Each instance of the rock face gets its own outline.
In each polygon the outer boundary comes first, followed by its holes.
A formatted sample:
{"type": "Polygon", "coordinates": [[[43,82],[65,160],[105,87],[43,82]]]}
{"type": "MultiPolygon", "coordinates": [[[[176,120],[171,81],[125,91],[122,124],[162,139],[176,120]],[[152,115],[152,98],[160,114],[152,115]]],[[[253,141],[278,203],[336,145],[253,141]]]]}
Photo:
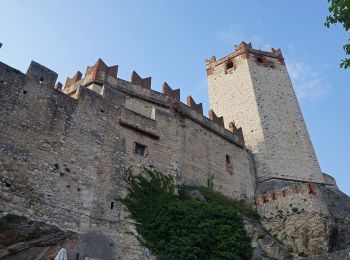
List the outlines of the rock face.
{"type": "Polygon", "coordinates": [[[245,218],[245,228],[249,235],[252,239],[252,245],[254,249],[254,257],[258,258],[269,259],[292,259],[293,257],[288,247],[274,237],[269,234],[259,223],[248,218],[245,218]]]}
{"type": "MultiPolygon", "coordinates": [[[[22,217],[12,216],[11,222],[7,224],[5,229],[4,227],[0,233],[0,259],[8,260],[33,259],[43,260],[48,259],[53,259],[62,247],[69,248],[75,245],[77,241],[77,234],[68,231],[68,232],[63,231],[54,226],[38,222],[30,221],[22,217]]],[[[73,255],[69,256],[73,258],[73,255]]]]}
{"type": "MultiPolygon", "coordinates": [[[[283,242],[295,256],[305,257],[319,255],[317,259],[329,259],[324,257],[330,257],[325,253],[332,253],[350,248],[350,198],[339,190],[335,185],[293,184],[273,192],[265,193],[257,196],[256,201],[257,209],[261,216],[261,223],[274,237],[283,242]]],[[[339,255],[344,255],[344,253],[339,253],[339,255]]]]}
{"type": "Polygon", "coordinates": [[[350,249],[350,197],[345,194],[335,187],[321,187],[321,190],[330,213],[335,225],[335,231],[332,235],[330,239],[330,251],[333,252],[341,250],[350,249]]]}
{"type": "Polygon", "coordinates": [[[320,185],[306,184],[295,184],[276,191],[263,194],[256,197],[257,209],[262,217],[261,221],[263,226],[272,234],[286,245],[291,251],[300,256],[318,255],[327,252],[331,249],[331,239],[336,231],[336,227],[327,206],[325,202],[325,197],[320,185]]]}

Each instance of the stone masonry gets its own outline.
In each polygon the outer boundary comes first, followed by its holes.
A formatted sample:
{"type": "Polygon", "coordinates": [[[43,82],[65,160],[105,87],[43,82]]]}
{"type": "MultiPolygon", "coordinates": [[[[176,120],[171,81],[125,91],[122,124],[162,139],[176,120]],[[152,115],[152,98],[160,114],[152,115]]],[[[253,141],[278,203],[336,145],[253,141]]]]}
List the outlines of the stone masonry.
{"type": "MultiPolygon", "coordinates": [[[[209,186],[229,197],[253,202],[261,216],[261,232],[266,229],[280,241],[278,252],[291,250],[295,255],[306,256],[326,253],[336,248],[331,241],[339,233],[345,242],[337,250],[344,250],[349,242],[346,229],[341,226],[342,221],[347,221],[347,210],[335,215],[325,191],[340,197],[334,179],[321,171],[280,50],[262,51],[253,49],[251,45],[242,42],[233,53],[219,60],[214,57],[206,62],[209,87],[210,109],[207,117],[203,115],[203,105],[189,96],[185,105],[181,102],[180,89],[174,89],[165,82],[162,86],[162,93],[152,90],[152,77],[143,78],[133,70],[130,81],[117,78],[118,66],[107,66],[100,58],[93,66],[88,66],[84,74],[78,71],[63,84],[57,81],[57,73],[33,61],[25,74],[0,62],[0,216],[9,213],[21,215],[49,226],[55,226],[75,238],[66,242],[69,259],[155,259],[148,250],[141,245],[136,237],[135,223],[118,199],[127,195],[126,179],[129,175],[142,173],[143,167],[157,170],[172,177],[175,184],[209,186]]],[[[270,235],[267,248],[272,247],[270,235]]]]}
{"type": "Polygon", "coordinates": [[[210,180],[214,189],[234,198],[253,198],[255,190],[255,175],[253,159],[249,151],[245,149],[242,131],[231,132],[204,116],[193,99],[186,105],[180,102],[180,91],[171,89],[168,85],[164,85],[165,94],[150,89],[150,78],[144,81],[134,71],[133,78],[135,84],[117,78],[117,66],[109,67],[99,59],[94,66],[88,68],[84,78],[79,71],[74,77],[68,79],[63,93],[60,88],[61,84],[55,84],[57,77],[56,73],[35,62],[31,64],[26,75],[0,62],[0,212],[23,215],[29,218],[55,225],[64,230],[69,230],[81,235],[81,241],[67,253],[74,258],[80,251],[80,256],[102,259],[146,259],[151,258],[147,250],[142,248],[134,235],[135,231],[133,220],[128,217],[128,212],[119,202],[117,198],[125,196],[127,191],[124,179],[130,174],[138,174],[145,165],[172,176],[175,182],[206,186],[210,180]],[[112,246],[102,252],[87,251],[82,255],[82,248],[88,248],[86,237],[90,238],[90,243],[104,243],[109,240],[112,246]]]}
{"type": "Polygon", "coordinates": [[[223,116],[227,128],[230,122],[234,121],[236,125],[242,127],[246,145],[254,155],[258,183],[273,180],[283,179],[288,180],[299,180],[320,183],[324,183],[324,179],[322,174],[299,106],[280,50],[272,49],[270,53],[253,49],[251,45],[244,42],[237,46],[233,53],[219,60],[214,57],[206,62],[209,90],[210,106],[219,116],[223,116]]]}

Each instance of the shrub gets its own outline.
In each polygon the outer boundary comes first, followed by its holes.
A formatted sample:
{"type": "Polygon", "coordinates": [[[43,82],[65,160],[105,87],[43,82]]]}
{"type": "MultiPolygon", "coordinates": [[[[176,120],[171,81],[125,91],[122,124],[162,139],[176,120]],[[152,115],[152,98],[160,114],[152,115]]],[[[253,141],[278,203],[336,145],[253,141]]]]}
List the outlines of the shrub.
{"type": "Polygon", "coordinates": [[[243,200],[238,200],[227,197],[220,193],[209,188],[200,186],[188,186],[184,185],[179,188],[180,194],[180,198],[185,196],[182,194],[186,194],[185,190],[191,190],[195,189],[199,190],[201,194],[205,197],[206,201],[227,207],[231,208],[243,215],[250,218],[257,220],[259,220],[260,216],[256,210],[251,205],[247,203],[243,200]]]}
{"type": "Polygon", "coordinates": [[[180,197],[174,194],[175,189],[171,178],[159,173],[146,170],[147,176],[138,175],[131,177],[129,181],[129,193],[122,201],[128,208],[132,216],[137,221],[136,229],[140,235],[139,239],[143,245],[150,249],[153,254],[159,259],[251,259],[252,253],[251,240],[244,229],[243,219],[229,203],[217,203],[216,199],[205,201],[200,201],[188,198],[180,197]]]}

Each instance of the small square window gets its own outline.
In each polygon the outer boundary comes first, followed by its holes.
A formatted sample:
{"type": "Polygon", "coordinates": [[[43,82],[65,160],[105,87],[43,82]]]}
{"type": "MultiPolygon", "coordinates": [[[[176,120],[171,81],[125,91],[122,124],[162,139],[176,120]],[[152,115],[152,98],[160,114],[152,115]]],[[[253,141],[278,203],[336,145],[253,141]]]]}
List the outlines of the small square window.
{"type": "Polygon", "coordinates": [[[226,63],[226,69],[230,69],[234,67],[234,65],[232,61],[230,61],[226,63]]]}
{"type": "Polygon", "coordinates": [[[139,155],[144,156],[145,152],[146,146],[138,143],[135,143],[135,148],[134,153],[139,155]]]}
{"type": "Polygon", "coordinates": [[[261,57],[257,57],[257,62],[259,63],[263,63],[263,58],[261,57]]]}

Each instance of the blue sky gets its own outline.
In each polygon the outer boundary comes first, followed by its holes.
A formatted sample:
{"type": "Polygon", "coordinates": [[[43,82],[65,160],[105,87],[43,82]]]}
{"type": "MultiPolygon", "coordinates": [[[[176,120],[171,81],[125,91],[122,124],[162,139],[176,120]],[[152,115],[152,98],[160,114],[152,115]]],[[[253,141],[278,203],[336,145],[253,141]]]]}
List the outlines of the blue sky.
{"type": "Polygon", "coordinates": [[[205,59],[214,55],[218,58],[232,52],[234,45],[242,41],[252,42],[254,48],[262,49],[281,48],[291,77],[323,172],[333,175],[342,190],[350,195],[350,182],[348,165],[350,144],[348,131],[350,127],[350,72],[339,68],[340,59],[344,57],[342,47],[349,35],[345,33],[341,26],[334,26],[328,29],[323,26],[328,10],[327,1],[231,1],[194,1],[185,0],[169,1],[154,0],[134,1],[92,1],[1,0],[0,41],[4,45],[0,50],[0,60],[25,72],[31,60],[35,60],[57,72],[63,84],[67,76],[71,76],[78,70],[85,72],[86,66],[94,64],[97,59],[101,58],[109,65],[119,65],[119,77],[129,81],[132,70],[136,70],[142,77],[152,76],[152,88],[160,91],[162,82],[166,81],[174,88],[181,88],[182,101],[191,94],[197,102],[204,102],[204,110],[208,111],[208,99],[205,69],[205,59]]]}

